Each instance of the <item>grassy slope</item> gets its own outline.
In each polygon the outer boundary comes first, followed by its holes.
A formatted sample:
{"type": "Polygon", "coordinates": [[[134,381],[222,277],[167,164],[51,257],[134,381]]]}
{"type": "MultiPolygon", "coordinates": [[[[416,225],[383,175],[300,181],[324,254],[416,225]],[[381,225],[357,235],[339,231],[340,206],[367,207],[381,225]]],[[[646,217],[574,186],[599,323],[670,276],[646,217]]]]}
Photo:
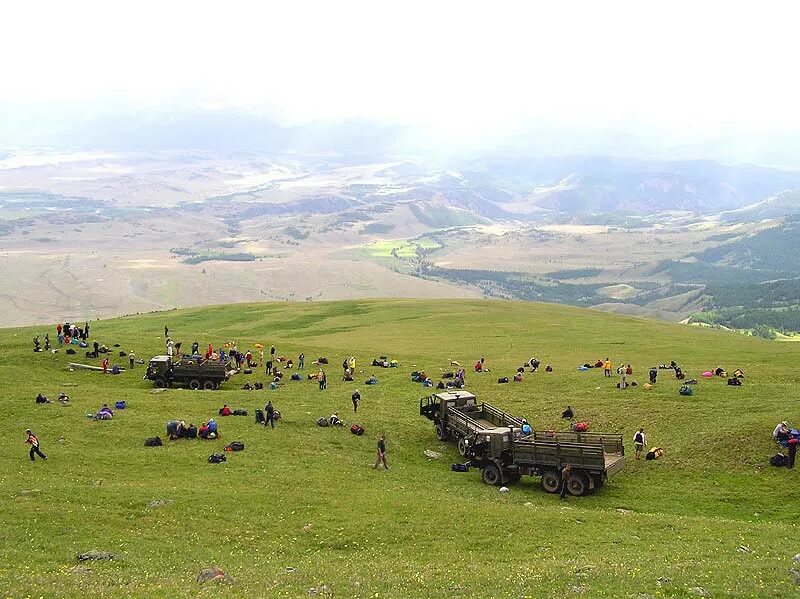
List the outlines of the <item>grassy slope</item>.
{"type": "Polygon", "coordinates": [[[707,330],[543,304],[476,301],[371,301],[329,303],[243,305],[143,315],[93,323],[93,337],[144,357],[160,352],[164,323],[183,344],[236,340],[241,349],[256,342],[275,343],[280,353],[330,356],[329,389],[319,393],[315,382],[290,382],[277,392],[238,390],[244,379],[240,374],[221,392],[170,391],[153,395],[140,370],[115,377],[63,370],[69,356],[31,353],[33,328],[0,331],[5,433],[0,440],[1,588],[5,596],[197,596],[195,577],[201,568],[215,563],[236,577],[234,586],[205,588],[201,596],[301,596],[325,583],[339,596],[489,597],[522,596],[684,596],[697,585],[717,596],[787,596],[797,590],[787,571],[799,546],[796,473],[764,466],[774,450],[769,435],[778,419],[797,420],[798,347],[707,330]],[[417,400],[424,393],[407,375],[418,366],[434,373],[456,359],[467,367],[482,353],[493,372],[467,375],[468,388],[485,400],[529,418],[537,428],[561,427],[560,412],[568,403],[597,430],[624,432],[627,444],[639,424],[667,451],[660,462],[633,462],[597,495],[563,502],[539,489],[538,480],[525,479],[506,496],[480,482],[478,473],[450,473],[457,451],[436,441],[431,424],[417,415],[417,400]],[[693,376],[718,365],[746,370],[745,386],[731,389],[720,379],[700,382],[692,399],[678,396],[676,381],[661,372],[656,389],[617,391],[601,371],[577,372],[576,364],[606,356],[631,363],[641,384],[650,365],[676,359],[693,376]],[[178,417],[200,424],[224,403],[253,410],[271,398],[286,417],[275,432],[254,426],[252,417],[221,419],[222,441],[180,441],[161,448],[143,448],[143,438],[162,433],[165,420],[178,417]],[[314,426],[315,419],[339,408],[348,422],[353,384],[339,382],[339,363],[351,352],[358,358],[358,385],[364,398],[358,420],[368,431],[364,437],[314,426]],[[523,384],[497,385],[494,381],[533,355],[555,367],[555,373],[527,375],[523,384]],[[74,572],[75,554],[92,548],[116,552],[118,561],[90,564],[91,573],[74,572]],[[223,465],[207,465],[206,457],[231,439],[244,439],[248,448],[223,465]],[[387,431],[391,472],[370,470],[376,435],[387,431]],[[131,405],[111,422],[88,421],[83,415],[120,398],[131,405]],[[38,432],[49,461],[30,464],[23,438],[27,426],[38,432]],[[74,406],[34,405],[37,390],[54,398],[62,388],[72,395],[74,406]],[[399,369],[371,369],[367,362],[381,353],[400,359],[399,369]],[[374,370],[382,382],[374,389],[359,384],[374,370]],[[427,448],[445,452],[441,460],[428,461],[421,452],[427,448]],[[169,499],[173,505],[148,510],[152,499],[169,499]]]}

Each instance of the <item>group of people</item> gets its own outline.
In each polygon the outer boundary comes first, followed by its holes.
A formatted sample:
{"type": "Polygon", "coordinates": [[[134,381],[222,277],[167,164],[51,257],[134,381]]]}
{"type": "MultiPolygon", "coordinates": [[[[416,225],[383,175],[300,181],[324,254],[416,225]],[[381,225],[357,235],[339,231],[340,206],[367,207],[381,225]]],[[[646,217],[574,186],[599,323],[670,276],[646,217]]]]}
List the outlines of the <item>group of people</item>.
{"type": "Polygon", "coordinates": [[[202,438],[200,439],[214,439],[219,437],[219,432],[217,422],[212,418],[207,421],[204,421],[199,428],[192,424],[188,424],[183,420],[178,421],[176,420],[169,421],[166,426],[167,435],[170,440],[202,438]]]}

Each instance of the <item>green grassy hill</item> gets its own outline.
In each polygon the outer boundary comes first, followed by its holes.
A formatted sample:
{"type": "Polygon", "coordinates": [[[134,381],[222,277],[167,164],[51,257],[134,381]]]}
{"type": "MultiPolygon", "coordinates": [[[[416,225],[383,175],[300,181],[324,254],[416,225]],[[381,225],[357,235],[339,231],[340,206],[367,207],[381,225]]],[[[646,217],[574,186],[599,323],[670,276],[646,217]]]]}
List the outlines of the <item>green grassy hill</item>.
{"type": "Polygon", "coordinates": [[[146,358],[163,351],[163,326],[187,348],[196,338],[202,347],[234,340],[242,350],[260,342],[290,357],[305,352],[307,373],[315,356],[329,356],[329,388],[321,393],[314,381],[287,382],[277,391],[242,391],[241,384],[265,377],[237,375],[218,392],[171,390],[154,395],[141,367],[117,376],[65,369],[70,355],[32,352],[31,336],[47,332],[45,327],[0,330],[4,435],[0,439],[1,587],[2,597],[299,597],[312,595],[349,597],[692,597],[704,590],[713,597],[798,596],[792,558],[800,550],[797,472],[767,465],[775,449],[770,434],[777,420],[798,421],[799,347],[708,330],[544,304],[479,301],[366,301],[354,302],[220,306],[128,317],[92,323],[92,338],[146,358]],[[560,413],[569,403],[592,430],[624,433],[629,466],[596,495],[562,501],[542,491],[537,479],[525,478],[506,495],[480,482],[479,472],[452,473],[449,465],[460,459],[454,447],[437,442],[431,423],[418,415],[418,400],[427,390],[410,381],[409,372],[423,367],[431,374],[449,368],[452,359],[467,367],[467,388],[480,398],[529,419],[537,429],[563,428],[560,413]],[[645,383],[649,366],[675,359],[693,378],[717,366],[745,371],[744,387],[727,387],[723,379],[701,380],[690,399],[677,395],[678,382],[661,370],[656,388],[619,390],[598,370],[576,371],[578,364],[606,357],[634,365],[634,380],[645,383]],[[144,438],[163,433],[166,420],[177,417],[199,424],[225,404],[249,409],[251,416],[219,418],[222,440],[168,442],[164,447],[144,448],[144,438]],[[651,444],[665,448],[663,460],[634,462],[630,438],[637,426],[645,426],[651,444]],[[555,372],[527,374],[523,383],[498,385],[496,377],[508,375],[533,355],[555,372]],[[367,428],[362,438],[344,429],[318,428],[314,420],[335,410],[367,428]],[[255,426],[253,412],[270,398],[285,418],[274,431],[255,426]],[[194,580],[202,568],[215,564],[234,577],[233,585],[210,583],[203,588],[194,580]],[[372,470],[376,437],[385,430],[391,471],[372,470]],[[235,438],[247,445],[222,465],[208,465],[207,457],[235,438]],[[39,436],[48,461],[29,462],[24,432],[30,426],[39,436]],[[130,406],[105,423],[84,415],[123,398],[130,406]],[[76,554],[93,549],[115,553],[118,559],[76,566],[76,554]],[[340,382],[341,359],[352,354],[358,359],[356,384],[340,382]],[[62,389],[72,396],[72,406],[34,404],[37,391],[54,399],[62,389]],[[380,354],[399,359],[401,368],[385,370],[368,366],[380,354]],[[482,353],[493,372],[475,375],[470,367],[482,353]],[[349,397],[356,386],[364,396],[355,420],[349,397]],[[373,371],[381,382],[371,389],[361,383],[373,371]],[[444,453],[439,460],[427,460],[425,448],[444,453]]]}

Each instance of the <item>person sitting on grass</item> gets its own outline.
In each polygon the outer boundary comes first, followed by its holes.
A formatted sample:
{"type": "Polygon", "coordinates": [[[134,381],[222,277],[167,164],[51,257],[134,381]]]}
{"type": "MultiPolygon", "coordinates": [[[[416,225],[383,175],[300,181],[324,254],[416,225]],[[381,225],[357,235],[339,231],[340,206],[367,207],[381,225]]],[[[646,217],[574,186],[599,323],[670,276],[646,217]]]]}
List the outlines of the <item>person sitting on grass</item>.
{"type": "Polygon", "coordinates": [[[227,416],[231,415],[231,411],[227,404],[224,404],[224,405],[218,412],[220,416],[227,416]]]}
{"type": "Polygon", "coordinates": [[[331,426],[343,426],[344,423],[341,420],[338,415],[338,411],[332,414],[329,419],[329,422],[331,426]]]}
{"type": "Polygon", "coordinates": [[[109,420],[113,418],[113,412],[107,404],[103,404],[102,408],[95,414],[95,420],[109,420]]]}
{"type": "Polygon", "coordinates": [[[777,424],[775,428],[772,435],[774,439],[778,442],[785,441],[789,439],[791,435],[788,421],[784,421],[777,424]]]}

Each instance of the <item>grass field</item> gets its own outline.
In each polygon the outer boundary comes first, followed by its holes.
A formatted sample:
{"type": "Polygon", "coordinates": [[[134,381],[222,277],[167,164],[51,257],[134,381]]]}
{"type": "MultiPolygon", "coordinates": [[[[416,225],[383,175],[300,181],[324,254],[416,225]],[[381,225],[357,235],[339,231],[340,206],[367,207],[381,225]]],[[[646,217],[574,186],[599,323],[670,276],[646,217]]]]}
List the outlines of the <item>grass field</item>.
{"type": "Polygon", "coordinates": [[[65,369],[70,355],[32,352],[31,338],[45,327],[0,330],[5,433],[0,440],[0,540],[0,596],[5,597],[501,597],[781,597],[800,596],[792,557],[800,551],[796,471],[769,467],[768,458],[776,451],[769,435],[778,420],[798,421],[799,347],[710,330],[536,303],[394,300],[326,303],[233,305],[142,315],[92,323],[92,338],[146,358],[163,351],[163,326],[185,345],[236,341],[241,350],[260,342],[288,356],[306,355],[306,373],[317,355],[330,357],[328,390],[320,392],[315,381],[287,382],[277,391],[242,391],[241,384],[265,377],[237,375],[216,393],[176,389],[154,395],[141,366],[115,377],[65,369]],[[449,368],[452,359],[467,367],[467,388],[480,398],[529,419],[537,429],[562,428],[560,413],[569,403],[593,431],[623,432],[628,448],[628,467],[595,495],[563,501],[542,491],[536,479],[524,479],[506,494],[481,483],[479,472],[452,473],[449,465],[460,459],[454,447],[437,442],[432,425],[418,415],[418,399],[428,391],[410,381],[409,372],[422,367],[431,374],[449,368]],[[717,366],[746,371],[743,387],[727,387],[723,379],[701,380],[690,399],[677,395],[678,382],[661,370],[656,388],[617,390],[600,370],[576,371],[578,364],[606,357],[634,365],[634,380],[644,384],[649,366],[675,359],[693,377],[717,366]],[[163,447],[143,447],[144,438],[164,433],[164,422],[175,417],[196,423],[215,415],[222,404],[249,409],[251,416],[219,418],[222,440],[169,442],[163,447]],[[651,444],[664,447],[664,459],[655,462],[633,461],[631,438],[636,427],[645,426],[651,444]],[[534,355],[555,372],[527,374],[523,383],[499,385],[495,382],[534,355]],[[337,409],[348,423],[358,421],[368,432],[357,438],[346,429],[318,428],[314,420],[337,409]],[[274,431],[255,426],[252,414],[270,398],[285,418],[274,431]],[[200,569],[216,564],[233,577],[233,584],[196,583],[200,569]],[[107,422],[89,420],[84,415],[123,398],[130,406],[107,422]],[[221,465],[209,465],[206,458],[236,438],[247,446],[221,465]],[[391,471],[373,470],[375,440],[385,431],[391,471]],[[24,429],[34,429],[49,460],[29,462],[24,429]],[[351,354],[357,357],[357,384],[340,382],[341,359],[351,354]],[[113,552],[117,560],[76,564],[76,554],[91,550],[113,552]],[[62,389],[72,396],[72,406],[34,404],[37,391],[54,399],[62,389]],[[367,364],[380,354],[399,359],[399,369],[374,369],[367,364]],[[470,366],[483,353],[492,373],[474,374],[470,366]],[[354,420],[350,395],[356,386],[364,396],[354,420]],[[373,371],[381,382],[371,389],[361,383],[373,371]],[[425,448],[444,453],[439,460],[427,460],[425,448]]]}

